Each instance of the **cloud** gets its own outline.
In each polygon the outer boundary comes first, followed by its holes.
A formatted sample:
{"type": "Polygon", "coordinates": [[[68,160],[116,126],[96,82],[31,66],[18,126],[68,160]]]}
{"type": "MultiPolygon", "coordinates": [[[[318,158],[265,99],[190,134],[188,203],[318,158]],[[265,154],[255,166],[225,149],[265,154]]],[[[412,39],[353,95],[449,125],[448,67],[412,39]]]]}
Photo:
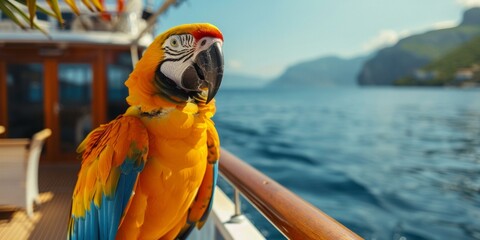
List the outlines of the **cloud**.
{"type": "Polygon", "coordinates": [[[402,36],[407,36],[406,33],[402,32],[398,32],[393,30],[381,30],[377,35],[365,43],[362,47],[363,51],[368,52],[381,48],[382,48],[396,44],[401,37],[402,36]]]}
{"type": "Polygon", "coordinates": [[[480,6],[480,0],[457,0],[457,3],[461,5],[461,6],[468,7],[473,7],[480,6]]]}
{"type": "Polygon", "coordinates": [[[260,68],[255,68],[254,71],[257,76],[266,79],[271,79],[280,76],[285,70],[289,65],[287,64],[269,64],[271,65],[267,65],[260,68]]]}
{"type": "MultiPolygon", "coordinates": [[[[396,44],[399,40],[409,36],[415,34],[431,30],[436,30],[450,28],[457,26],[459,22],[451,20],[438,22],[428,26],[419,27],[415,29],[412,29],[397,31],[389,29],[385,30],[381,30],[376,36],[372,38],[364,44],[363,43],[362,50],[365,52],[369,52],[396,44]]],[[[474,1],[480,4],[480,0],[469,0],[474,1]]]]}
{"type": "Polygon", "coordinates": [[[228,61],[227,60],[227,65],[226,67],[232,70],[237,71],[242,69],[243,67],[243,65],[241,61],[236,59],[232,59],[228,61]]]}
{"type": "MultiPolygon", "coordinates": [[[[451,28],[457,26],[458,24],[458,22],[453,20],[448,20],[450,21],[443,21],[435,23],[434,23],[432,27],[436,30],[441,29],[451,28]]],[[[479,1],[480,3],[480,0],[479,1]]]]}

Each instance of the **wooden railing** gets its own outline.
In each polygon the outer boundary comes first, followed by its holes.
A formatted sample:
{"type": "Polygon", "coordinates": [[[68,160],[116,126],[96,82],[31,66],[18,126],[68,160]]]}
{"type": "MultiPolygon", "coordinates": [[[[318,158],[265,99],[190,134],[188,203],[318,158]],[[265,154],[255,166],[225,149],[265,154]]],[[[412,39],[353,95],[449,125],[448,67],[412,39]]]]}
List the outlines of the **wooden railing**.
{"type": "Polygon", "coordinates": [[[323,239],[327,240],[352,239],[363,239],[335,220],[312,205],[308,203],[281,185],[244,162],[226,150],[222,149],[220,161],[220,173],[226,180],[248,200],[285,236],[290,239],[323,239]]]}

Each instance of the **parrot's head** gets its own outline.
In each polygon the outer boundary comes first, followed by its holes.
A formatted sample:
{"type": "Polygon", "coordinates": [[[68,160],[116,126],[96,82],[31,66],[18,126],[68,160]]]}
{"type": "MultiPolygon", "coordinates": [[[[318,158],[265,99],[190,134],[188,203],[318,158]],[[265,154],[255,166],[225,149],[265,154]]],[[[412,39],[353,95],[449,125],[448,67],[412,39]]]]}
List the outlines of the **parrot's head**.
{"type": "Polygon", "coordinates": [[[159,35],[146,50],[127,81],[126,85],[129,89],[129,95],[126,101],[131,105],[139,105],[146,112],[161,108],[185,103],[193,100],[208,103],[213,99],[219,88],[223,75],[224,64],[222,47],[223,37],[219,29],[210,24],[201,23],[199,24],[186,24],[175,27],[159,35]]]}

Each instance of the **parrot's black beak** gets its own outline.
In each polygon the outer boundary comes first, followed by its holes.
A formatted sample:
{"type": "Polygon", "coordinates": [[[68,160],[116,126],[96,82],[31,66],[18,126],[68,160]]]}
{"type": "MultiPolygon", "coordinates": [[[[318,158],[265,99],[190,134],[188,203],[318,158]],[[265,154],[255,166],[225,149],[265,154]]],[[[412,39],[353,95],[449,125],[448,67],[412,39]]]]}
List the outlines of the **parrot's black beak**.
{"type": "Polygon", "coordinates": [[[223,76],[224,63],[223,58],[223,54],[220,42],[214,42],[211,46],[197,55],[193,62],[193,67],[195,71],[195,77],[192,77],[193,73],[191,66],[189,72],[187,68],[182,80],[182,84],[188,89],[203,89],[207,88],[208,92],[207,96],[206,103],[208,103],[213,99],[217,92],[220,86],[223,76]]]}

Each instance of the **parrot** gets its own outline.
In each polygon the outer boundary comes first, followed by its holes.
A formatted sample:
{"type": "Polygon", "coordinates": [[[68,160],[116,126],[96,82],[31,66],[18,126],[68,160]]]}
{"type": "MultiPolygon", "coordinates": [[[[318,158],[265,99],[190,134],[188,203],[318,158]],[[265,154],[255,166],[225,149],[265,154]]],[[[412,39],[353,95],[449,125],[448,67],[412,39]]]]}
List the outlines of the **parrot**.
{"type": "Polygon", "coordinates": [[[223,35],[217,27],[208,23],[193,23],[176,26],[158,35],[146,49],[125,83],[129,93],[126,100],[129,105],[125,112],[113,120],[92,130],[79,145],[77,149],[81,163],[76,184],[73,190],[72,203],[66,239],[185,239],[195,227],[200,229],[205,222],[212,207],[212,200],[217,179],[220,150],[219,136],[212,119],[216,110],[214,97],[219,89],[223,76],[224,63],[223,56],[223,35]]]}

